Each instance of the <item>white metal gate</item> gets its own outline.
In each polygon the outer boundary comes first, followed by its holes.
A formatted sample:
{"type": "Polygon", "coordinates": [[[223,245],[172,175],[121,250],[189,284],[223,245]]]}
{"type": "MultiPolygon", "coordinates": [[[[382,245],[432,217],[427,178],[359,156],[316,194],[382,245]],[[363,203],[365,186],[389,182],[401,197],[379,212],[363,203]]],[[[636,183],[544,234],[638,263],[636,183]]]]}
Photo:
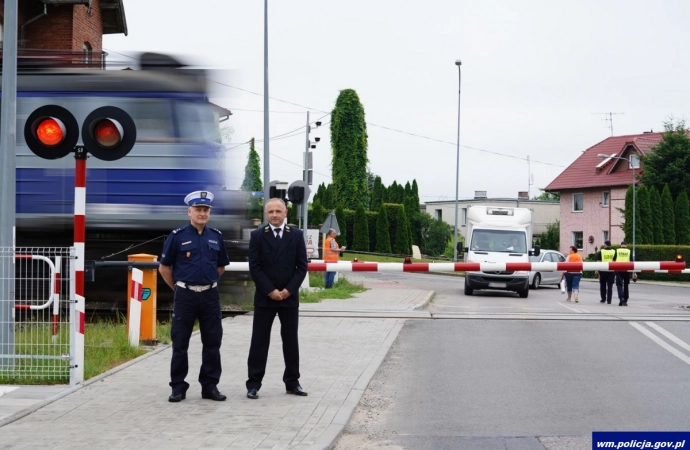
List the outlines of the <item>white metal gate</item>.
{"type": "Polygon", "coordinates": [[[83,377],[75,377],[75,367],[83,375],[83,314],[77,314],[74,285],[74,248],[0,248],[0,383],[32,384],[37,383],[69,383],[73,385],[83,381],[83,377]],[[76,348],[77,335],[81,328],[81,349],[76,348]],[[81,352],[81,362],[77,356],[81,352]]]}

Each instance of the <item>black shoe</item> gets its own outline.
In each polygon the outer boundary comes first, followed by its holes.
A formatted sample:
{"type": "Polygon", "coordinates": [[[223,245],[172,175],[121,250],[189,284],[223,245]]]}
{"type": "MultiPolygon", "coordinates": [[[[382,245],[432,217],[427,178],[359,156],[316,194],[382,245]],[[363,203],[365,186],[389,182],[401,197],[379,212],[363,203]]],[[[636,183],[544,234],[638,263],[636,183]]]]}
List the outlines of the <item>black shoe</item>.
{"type": "Polygon", "coordinates": [[[309,394],[305,391],[304,391],[300,385],[298,385],[291,389],[286,389],[286,393],[295,395],[300,396],[306,396],[309,394]]]}
{"type": "Polygon", "coordinates": [[[601,302],[599,303],[605,303],[605,300],[603,299],[599,301],[601,302]]]}
{"type": "Polygon", "coordinates": [[[624,301],[623,300],[619,300],[619,306],[623,306],[624,305],[624,301]]]}
{"type": "Polygon", "coordinates": [[[623,303],[623,306],[628,306],[628,303],[626,299],[623,303]]]}
{"type": "Polygon", "coordinates": [[[257,389],[249,389],[247,393],[247,397],[250,399],[257,399],[259,398],[258,391],[257,389]]]}
{"type": "Polygon", "coordinates": [[[607,301],[607,304],[611,304],[611,301],[607,301]]]}
{"type": "Polygon", "coordinates": [[[177,392],[173,392],[169,397],[169,402],[179,402],[185,399],[186,398],[186,394],[185,393],[177,392]]]}
{"type": "Polygon", "coordinates": [[[203,399],[208,399],[216,401],[225,401],[227,397],[219,392],[217,388],[216,388],[211,391],[207,392],[202,392],[202,395],[201,395],[203,399]]]}

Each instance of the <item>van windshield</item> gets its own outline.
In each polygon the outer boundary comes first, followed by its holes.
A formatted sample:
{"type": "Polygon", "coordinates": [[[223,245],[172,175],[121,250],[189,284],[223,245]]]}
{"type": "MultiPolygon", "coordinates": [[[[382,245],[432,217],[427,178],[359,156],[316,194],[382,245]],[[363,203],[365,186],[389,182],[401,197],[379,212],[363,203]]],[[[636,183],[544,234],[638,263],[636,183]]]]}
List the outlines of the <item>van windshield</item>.
{"type": "Polygon", "coordinates": [[[483,229],[473,231],[470,249],[474,251],[511,252],[512,253],[527,253],[526,240],[526,235],[524,231],[504,230],[495,230],[483,229]]]}

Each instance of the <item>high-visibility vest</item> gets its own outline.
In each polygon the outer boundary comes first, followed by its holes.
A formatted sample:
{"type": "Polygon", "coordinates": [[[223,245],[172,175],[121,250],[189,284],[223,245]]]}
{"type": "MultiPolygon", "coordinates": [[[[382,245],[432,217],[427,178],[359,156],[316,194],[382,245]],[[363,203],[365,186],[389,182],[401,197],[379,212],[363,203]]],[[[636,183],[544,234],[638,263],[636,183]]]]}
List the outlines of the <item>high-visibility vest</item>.
{"type": "MultiPolygon", "coordinates": [[[[335,251],[331,249],[331,242],[333,242],[336,240],[332,237],[328,237],[324,242],[324,261],[339,261],[339,251],[335,251]]],[[[337,247],[337,241],[336,244],[337,247]]]]}
{"type": "Polygon", "coordinates": [[[629,262],[632,260],[630,259],[631,251],[627,248],[620,248],[615,252],[617,253],[616,260],[618,262],[629,262]]]}
{"type": "Polygon", "coordinates": [[[602,262],[613,262],[614,257],[616,253],[616,251],[612,249],[603,249],[602,248],[601,253],[602,262]]]}

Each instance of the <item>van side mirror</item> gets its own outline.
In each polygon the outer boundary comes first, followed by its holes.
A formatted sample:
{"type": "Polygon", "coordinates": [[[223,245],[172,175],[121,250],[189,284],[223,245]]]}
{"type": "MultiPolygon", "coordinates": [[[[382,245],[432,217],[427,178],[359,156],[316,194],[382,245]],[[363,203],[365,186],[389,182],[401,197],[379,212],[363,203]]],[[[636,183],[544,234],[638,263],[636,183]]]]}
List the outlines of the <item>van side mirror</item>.
{"type": "Polygon", "coordinates": [[[530,256],[539,256],[540,254],[540,247],[537,245],[535,245],[533,250],[530,250],[529,253],[530,256]]]}
{"type": "Polygon", "coordinates": [[[456,246],[457,254],[460,255],[464,254],[465,251],[467,251],[465,247],[463,247],[463,243],[461,242],[457,242],[456,246]]]}

